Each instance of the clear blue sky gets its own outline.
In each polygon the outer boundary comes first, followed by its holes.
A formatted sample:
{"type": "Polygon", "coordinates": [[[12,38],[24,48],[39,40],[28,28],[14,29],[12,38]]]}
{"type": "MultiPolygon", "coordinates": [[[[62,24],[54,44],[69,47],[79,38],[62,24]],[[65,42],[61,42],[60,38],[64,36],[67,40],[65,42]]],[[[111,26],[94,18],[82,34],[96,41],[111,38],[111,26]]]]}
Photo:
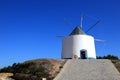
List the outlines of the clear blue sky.
{"type": "MultiPolygon", "coordinates": [[[[22,62],[28,60],[40,58],[60,58],[61,56],[61,45],[62,39],[58,38],[55,37],[61,35],[67,36],[75,27],[75,26],[79,25],[80,21],[80,14],[83,13],[92,16],[101,20],[101,22],[97,25],[92,30],[88,32],[88,34],[93,36],[98,39],[108,40],[104,43],[98,42],[96,42],[96,52],[98,56],[104,56],[102,55],[112,54],[120,57],[120,27],[120,1],[118,0],[0,0],[0,67],[2,67],[10,65],[15,62],[22,62]],[[65,17],[70,24],[71,24],[72,28],[68,27],[64,21],[65,17]]],[[[96,22],[96,20],[88,17],[84,17],[83,20],[83,30],[85,31],[92,25],[96,22]]]]}

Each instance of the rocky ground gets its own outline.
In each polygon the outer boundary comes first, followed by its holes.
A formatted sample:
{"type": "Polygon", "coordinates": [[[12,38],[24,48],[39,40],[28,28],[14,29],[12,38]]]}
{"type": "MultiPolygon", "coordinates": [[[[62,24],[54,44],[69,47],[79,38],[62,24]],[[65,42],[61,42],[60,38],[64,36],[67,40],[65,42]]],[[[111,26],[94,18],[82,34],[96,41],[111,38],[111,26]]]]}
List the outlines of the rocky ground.
{"type": "Polygon", "coordinates": [[[0,80],[15,80],[9,77],[13,76],[13,74],[11,73],[0,73],[0,80]]]}
{"type": "MultiPolygon", "coordinates": [[[[30,60],[23,63],[32,62],[33,62],[37,65],[35,66],[43,65],[46,69],[47,67],[47,70],[51,76],[55,77],[60,71],[66,61],[67,60],[61,59],[38,59],[34,60],[30,60]]],[[[0,80],[14,80],[10,78],[10,77],[14,74],[10,73],[0,73],[0,80]]],[[[118,70],[120,73],[120,60],[111,60],[112,62],[118,70]]]]}
{"type": "Polygon", "coordinates": [[[78,60],[71,60],[67,61],[64,67],[54,80],[120,80],[120,74],[115,67],[111,62],[110,60],[106,59],[100,59],[92,60],[94,59],[88,60],[84,59],[80,60],[80,59],[78,60]]]}
{"type": "Polygon", "coordinates": [[[0,80],[15,80],[9,77],[2,76],[1,78],[0,76],[0,80]]]}

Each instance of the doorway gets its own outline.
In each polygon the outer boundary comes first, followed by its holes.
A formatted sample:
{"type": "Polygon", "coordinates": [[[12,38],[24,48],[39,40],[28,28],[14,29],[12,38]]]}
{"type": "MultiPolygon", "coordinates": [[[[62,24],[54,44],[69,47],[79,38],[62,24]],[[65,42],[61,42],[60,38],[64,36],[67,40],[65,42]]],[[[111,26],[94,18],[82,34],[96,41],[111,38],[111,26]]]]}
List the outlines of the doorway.
{"type": "Polygon", "coordinates": [[[87,51],[86,50],[82,50],[80,51],[81,59],[87,59],[87,51]]]}

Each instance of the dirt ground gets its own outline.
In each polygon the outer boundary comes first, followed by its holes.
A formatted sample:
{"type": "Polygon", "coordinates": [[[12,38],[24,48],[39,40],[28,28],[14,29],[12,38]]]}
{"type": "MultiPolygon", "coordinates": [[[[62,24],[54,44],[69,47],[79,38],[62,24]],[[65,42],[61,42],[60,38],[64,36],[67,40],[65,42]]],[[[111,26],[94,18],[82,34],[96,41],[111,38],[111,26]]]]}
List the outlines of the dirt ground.
{"type": "Polygon", "coordinates": [[[111,60],[112,62],[118,70],[120,73],[120,60],[111,60]]]}

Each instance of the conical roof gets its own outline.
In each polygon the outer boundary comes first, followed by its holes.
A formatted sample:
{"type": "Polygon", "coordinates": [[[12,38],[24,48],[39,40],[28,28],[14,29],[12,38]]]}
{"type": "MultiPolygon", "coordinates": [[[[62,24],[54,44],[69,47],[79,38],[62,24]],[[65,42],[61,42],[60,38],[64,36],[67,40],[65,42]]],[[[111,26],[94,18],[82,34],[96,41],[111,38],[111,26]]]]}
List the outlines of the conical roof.
{"type": "Polygon", "coordinates": [[[77,26],[78,27],[74,27],[76,28],[69,34],[72,35],[83,35],[87,34],[83,31],[82,30],[81,28],[77,26]]]}

